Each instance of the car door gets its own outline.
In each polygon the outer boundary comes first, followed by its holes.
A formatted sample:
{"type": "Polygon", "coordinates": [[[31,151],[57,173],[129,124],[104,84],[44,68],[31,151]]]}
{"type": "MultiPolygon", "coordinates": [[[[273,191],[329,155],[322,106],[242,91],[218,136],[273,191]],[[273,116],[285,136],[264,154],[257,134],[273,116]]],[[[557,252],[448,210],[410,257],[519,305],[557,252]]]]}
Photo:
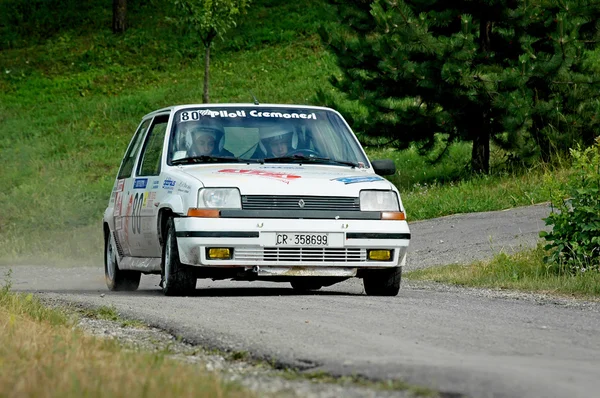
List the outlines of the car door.
{"type": "Polygon", "coordinates": [[[121,163],[117,177],[118,181],[117,190],[115,197],[115,204],[113,209],[114,233],[115,240],[123,255],[130,256],[130,251],[128,243],[128,237],[129,229],[126,220],[126,216],[128,209],[128,203],[130,199],[130,193],[134,184],[133,171],[152,118],[149,118],[142,121],[132,139],[121,163]]]}
{"type": "Polygon", "coordinates": [[[151,124],[139,158],[128,200],[128,210],[126,214],[129,231],[128,236],[128,246],[133,257],[160,257],[160,248],[157,231],[157,221],[158,209],[156,205],[156,197],[160,188],[160,177],[162,157],[169,114],[155,116],[151,124]]]}

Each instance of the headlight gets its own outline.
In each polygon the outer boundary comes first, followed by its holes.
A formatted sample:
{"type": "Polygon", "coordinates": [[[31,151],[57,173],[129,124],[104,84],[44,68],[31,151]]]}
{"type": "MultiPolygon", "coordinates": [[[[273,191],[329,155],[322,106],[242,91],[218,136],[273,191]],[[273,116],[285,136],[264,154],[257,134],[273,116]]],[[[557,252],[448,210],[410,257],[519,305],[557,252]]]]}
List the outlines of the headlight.
{"type": "Polygon", "coordinates": [[[241,197],[238,189],[234,188],[204,188],[199,190],[198,195],[198,208],[207,208],[230,209],[241,209],[241,197]]]}
{"type": "Polygon", "coordinates": [[[399,202],[396,193],[393,191],[386,191],[364,190],[360,192],[360,211],[399,211],[399,202]]]}

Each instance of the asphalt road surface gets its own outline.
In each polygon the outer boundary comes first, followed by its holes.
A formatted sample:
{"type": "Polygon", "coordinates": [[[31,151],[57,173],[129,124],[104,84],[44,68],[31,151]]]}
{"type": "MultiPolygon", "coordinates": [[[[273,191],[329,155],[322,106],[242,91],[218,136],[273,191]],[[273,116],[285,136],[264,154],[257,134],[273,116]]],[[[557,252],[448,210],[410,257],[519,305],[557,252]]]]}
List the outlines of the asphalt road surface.
{"type": "MultiPolygon", "coordinates": [[[[600,305],[482,289],[466,289],[404,282],[398,297],[366,297],[360,280],[354,279],[308,294],[297,294],[287,284],[199,280],[194,297],[164,297],[158,289],[158,276],[143,276],[139,292],[114,294],[106,289],[101,268],[69,268],[13,266],[12,282],[14,290],[31,291],[44,296],[91,305],[114,305],[121,313],[167,330],[192,342],[215,348],[250,352],[256,357],[267,358],[303,369],[322,370],[338,375],[358,374],[375,379],[397,379],[428,387],[452,396],[497,397],[590,397],[600,395],[600,305]]],[[[464,263],[491,256],[500,251],[513,251],[536,244],[549,208],[542,205],[502,211],[445,217],[411,224],[412,239],[407,270],[455,262],[464,263]]]]}

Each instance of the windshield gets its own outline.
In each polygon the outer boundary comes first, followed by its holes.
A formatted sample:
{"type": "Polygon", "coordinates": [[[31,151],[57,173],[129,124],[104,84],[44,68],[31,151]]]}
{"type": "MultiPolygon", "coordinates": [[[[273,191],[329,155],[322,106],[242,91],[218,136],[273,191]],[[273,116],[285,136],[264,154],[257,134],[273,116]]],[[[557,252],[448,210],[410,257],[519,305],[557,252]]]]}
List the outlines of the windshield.
{"type": "Polygon", "coordinates": [[[334,112],[322,109],[294,108],[242,107],[204,108],[190,108],[179,111],[175,114],[168,155],[168,164],[189,164],[223,162],[241,162],[314,163],[356,167],[366,167],[368,162],[362,149],[341,118],[334,112]]]}

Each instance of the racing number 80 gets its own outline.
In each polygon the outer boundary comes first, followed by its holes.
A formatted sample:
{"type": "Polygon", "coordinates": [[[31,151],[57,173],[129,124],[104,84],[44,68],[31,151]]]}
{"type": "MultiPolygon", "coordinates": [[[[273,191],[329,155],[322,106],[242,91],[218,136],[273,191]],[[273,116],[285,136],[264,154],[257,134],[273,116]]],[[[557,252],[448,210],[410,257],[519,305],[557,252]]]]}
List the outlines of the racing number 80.
{"type": "Polygon", "coordinates": [[[193,112],[182,112],[181,115],[181,121],[198,120],[199,120],[199,113],[195,111],[191,111],[193,112]]]}
{"type": "Polygon", "coordinates": [[[133,202],[131,218],[132,226],[132,232],[135,234],[141,234],[141,210],[143,203],[144,196],[143,193],[136,193],[133,202]]]}

